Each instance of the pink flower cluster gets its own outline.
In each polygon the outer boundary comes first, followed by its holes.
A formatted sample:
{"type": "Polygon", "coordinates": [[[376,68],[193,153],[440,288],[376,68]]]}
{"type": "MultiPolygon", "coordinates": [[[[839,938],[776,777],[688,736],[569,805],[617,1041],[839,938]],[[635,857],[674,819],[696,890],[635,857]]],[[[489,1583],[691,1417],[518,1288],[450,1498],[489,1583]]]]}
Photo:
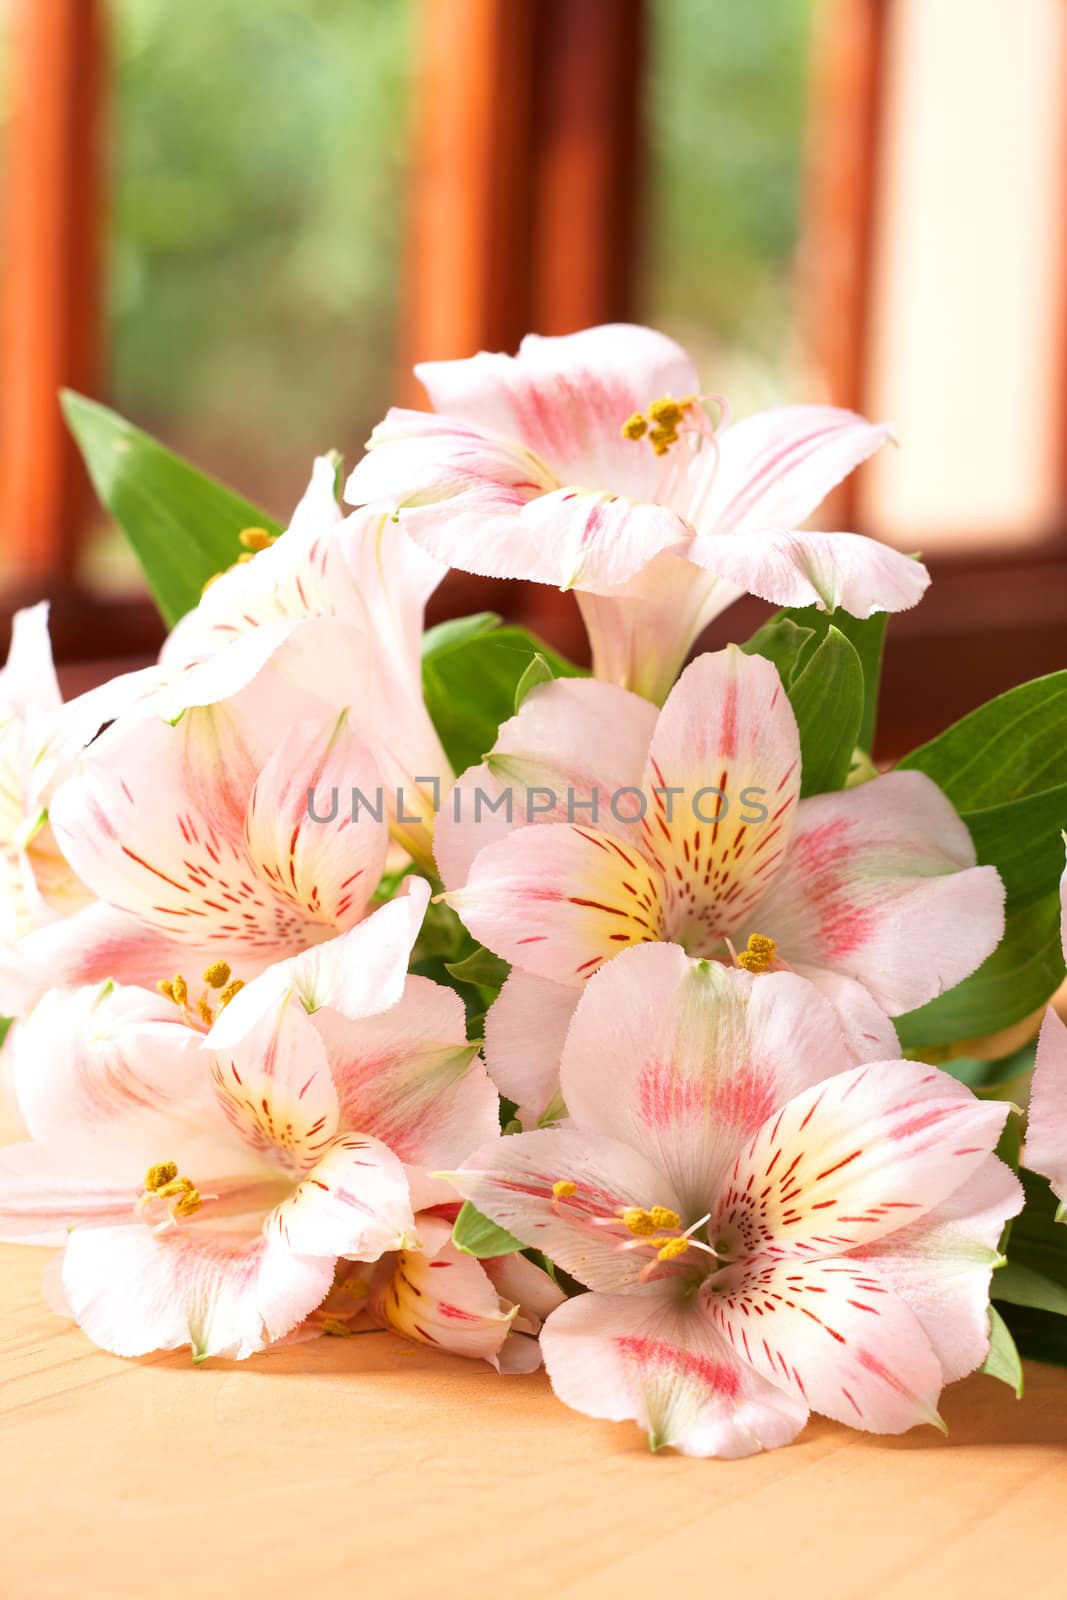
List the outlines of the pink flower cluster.
{"type": "MultiPolygon", "coordinates": [[[[741,593],[864,616],[914,605],[929,581],[922,565],[856,534],[799,530],[830,489],[884,441],[889,430],[825,406],[783,408],[730,426],[675,343],[644,328],[608,327],[418,369],[434,410],[389,412],[336,504],[333,462],[321,459],[286,533],[212,582],[149,670],[63,708],[54,683],[43,609],[22,615],[0,691],[5,942],[0,950],[0,1012],[17,1018],[4,1050],[24,1140],[0,1151],[0,1237],[64,1247],[47,1280],[57,1308],[119,1356],[190,1346],[194,1357],[245,1358],[280,1340],[375,1327],[513,1372],[544,1364],[560,1398],[592,1416],[638,1420],[654,1446],[732,1458],[791,1440],[811,1410],[877,1432],[937,1420],[940,1389],[980,1365],[989,1349],[988,1295],[1003,1225],[1023,1204],[1018,1180],[994,1153],[1008,1112],[930,1065],[903,1060],[892,1022],[973,973],[1003,935],[1003,888],[942,792],[921,773],[897,773],[804,799],[798,725],[774,665],[734,647],[684,663],[704,625],[741,593]],[[595,674],[534,686],[480,765],[454,776],[421,695],[423,607],[448,567],[575,588],[590,635],[595,674]],[[431,893],[512,971],[474,1040],[457,992],[409,970],[431,893]],[[464,1200],[519,1245],[480,1261],[451,1239],[464,1200]],[[312,813],[309,791],[395,795],[382,816],[312,813]],[[567,795],[566,805],[487,810],[451,803],[474,792],[567,795]],[[671,802],[701,792],[762,795],[762,817],[671,802]],[[609,799],[623,790],[644,802],[621,818],[609,799]],[[502,1135],[500,1095],[518,1109],[502,1135]]],[[[1035,1086],[1028,1156],[1067,1198],[1067,1029],[1049,1014],[1035,1086]]]]}

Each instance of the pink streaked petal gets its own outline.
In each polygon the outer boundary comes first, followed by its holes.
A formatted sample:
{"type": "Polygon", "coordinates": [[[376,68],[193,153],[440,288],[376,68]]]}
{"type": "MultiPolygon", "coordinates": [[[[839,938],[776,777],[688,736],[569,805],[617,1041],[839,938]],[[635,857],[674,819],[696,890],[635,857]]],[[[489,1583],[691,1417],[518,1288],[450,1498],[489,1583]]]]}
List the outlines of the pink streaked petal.
{"type": "Polygon", "coordinates": [[[121,1356],[139,1356],[161,1349],[192,1348],[194,1361],[216,1356],[243,1360],[286,1334],[318,1305],[331,1287],[334,1260],[302,1258],[263,1236],[177,1228],[158,1233],[140,1223],[120,1228],[77,1230],[71,1237],[64,1257],[63,1286],[73,1316],[96,1345],[121,1356]]]}
{"type": "Polygon", "coordinates": [[[917,604],[930,584],[929,572],[920,562],[860,534],[768,530],[742,533],[709,533],[697,537],[688,548],[689,559],[710,573],[779,606],[815,606],[824,611],[842,609],[862,619],[880,611],[899,612],[917,604]]]}
{"type": "Polygon", "coordinates": [[[704,571],[681,553],[668,550],[655,557],[631,579],[610,594],[579,592],[578,602],[590,641],[595,678],[630,690],[659,705],[667,697],[690,650],[704,629],[744,592],[739,587],[704,571]]]}
{"type": "Polygon", "coordinates": [[[993,867],[975,867],[974,848],[966,827],[936,785],[918,772],[893,772],[851,790],[815,796],[800,802],[792,845],[781,872],[738,931],[742,938],[755,929],[777,939],[780,955],[808,977],[824,969],[862,982],[882,1009],[893,1017],[923,1004],[966,978],[995,948],[1003,933],[1003,887],[993,867]]]}
{"type": "Polygon", "coordinates": [[[867,988],[856,980],[822,969],[805,970],[805,977],[835,1009],[850,1056],[855,1064],[898,1059],[901,1053],[897,1034],[892,1021],[876,1002],[867,988]]]}
{"type": "Polygon", "coordinates": [[[389,837],[385,821],[377,822],[362,809],[354,820],[353,789],[374,799],[380,783],[379,770],[366,745],[352,733],[346,713],[324,725],[290,729],[257,779],[248,802],[244,834],[251,861],[276,895],[292,903],[296,917],[343,931],[359,921],[384,869],[389,837]]]}
{"type": "MultiPolygon", "coordinates": [[[[0,948],[0,1015],[17,1017],[27,1014],[49,987],[72,987],[114,979],[120,983],[152,987],[161,977],[168,977],[189,963],[189,947],[127,913],[99,901],[33,932],[14,945],[0,948]]],[[[244,965],[240,974],[255,971],[255,965],[244,965]]]]}
{"type": "Polygon", "coordinates": [[[294,993],[309,1014],[326,1007],[350,1020],[377,1014],[395,1004],[404,992],[408,962],[428,904],[430,887],[425,879],[412,876],[405,880],[405,891],[370,914],[347,932],[268,968],[245,987],[220,1011],[210,1033],[210,1044],[217,1050],[235,1046],[265,1014],[277,1008],[286,994],[294,993]]]}
{"type": "Polygon", "coordinates": [[[408,1184],[401,1162],[380,1141],[363,1134],[345,1132],[332,1139],[313,1167],[306,1171],[294,1192],[274,1209],[263,1226],[266,1237],[278,1239],[297,1254],[375,1262],[384,1252],[414,1241],[415,1225],[408,1184]]]}
{"type": "Polygon", "coordinates": [[[224,1051],[216,1051],[210,1039],[203,1044],[218,1102],[238,1139],[284,1171],[306,1173],[321,1159],[338,1127],[338,1101],[326,1054],[312,1021],[294,995],[287,993],[279,1006],[264,1015],[235,1045],[224,1051]]]}
{"type": "Polygon", "coordinates": [[[587,488],[569,485],[531,500],[522,507],[517,517],[526,538],[540,551],[552,554],[551,582],[562,588],[604,594],[629,581],[662,552],[688,545],[692,530],[674,510],[650,500],[636,500],[608,489],[587,488]]]}
{"type": "Polygon", "coordinates": [[[424,363],[415,369],[435,409],[502,436],[520,440],[549,464],[559,481],[610,487],[638,498],[652,499],[661,464],[648,446],[622,438],[622,425],[635,411],[644,411],[653,400],[669,395],[681,400],[699,389],[697,372],[682,347],[649,327],[611,323],[560,337],[526,336],[517,356],[482,353],[468,360],[424,363]]]}
{"type": "MultiPolygon", "coordinates": [[[[607,685],[576,679],[562,679],[536,687],[528,694],[516,716],[501,725],[495,746],[483,765],[468,770],[445,801],[435,828],[435,855],[447,888],[461,888],[480,849],[531,821],[577,821],[591,824],[624,838],[634,833],[632,825],[615,817],[611,803],[620,790],[639,787],[655,722],[655,709],[636,696],[607,685]]],[[[625,796],[615,807],[625,816],[627,809],[625,796]]]]}
{"type": "Polygon", "coordinates": [[[851,1259],[776,1262],[763,1257],[726,1269],[703,1295],[708,1316],[738,1357],[819,1412],[849,1426],[879,1433],[901,1433],[921,1422],[939,1423],[937,1405],[944,1379],[940,1363],[917,1316],[888,1286],[875,1265],[851,1259]]]}
{"type": "Polygon", "coordinates": [[[664,915],[667,934],[695,954],[719,954],[724,937],[740,926],[777,876],[790,839],[800,786],[800,745],[795,718],[774,665],[731,646],[724,651],[700,656],[685,670],[663,707],[651,742],[645,788],[654,798],[642,826],[644,853],[658,866],[666,885],[664,915]]]}
{"type": "Polygon", "coordinates": [[[485,1018],[485,1056],[489,1075],[502,1095],[516,1103],[516,1115],[526,1128],[536,1126],[547,1113],[559,1113],[560,1069],[564,1044],[581,993],[575,988],[515,970],[509,976],[485,1018]]]}
{"type": "Polygon", "coordinates": [[[384,1326],[413,1341],[465,1358],[482,1359],[495,1364],[517,1314],[517,1307],[504,1305],[483,1264],[458,1250],[451,1242],[451,1225],[438,1218],[421,1214],[416,1221],[421,1250],[402,1251],[385,1261],[376,1277],[368,1307],[372,1316],[384,1326]]]}
{"type": "Polygon", "coordinates": [[[51,1246],[66,1244],[69,1229],[104,1226],[134,1219],[137,1200],[142,1190],[144,1172],[124,1183],[103,1161],[95,1163],[89,1150],[80,1166],[73,1165],[70,1149],[56,1151],[38,1143],[18,1143],[0,1148],[0,1240],[51,1246]]]}
{"type": "Polygon", "coordinates": [[[722,1336],[695,1307],[676,1304],[658,1294],[618,1296],[590,1294],[570,1300],[551,1315],[541,1335],[543,1357],[555,1392],[567,1405],[590,1416],[616,1421],[633,1420],[647,1432],[652,1449],[673,1447],[685,1455],[734,1459],[791,1442],[807,1420],[808,1406],[778,1384],[769,1382],[738,1358],[722,1336]]]}
{"type": "Polygon", "coordinates": [[[662,880],[646,859],[630,846],[593,827],[548,824],[524,827],[481,851],[474,861],[466,886],[447,897],[477,940],[528,973],[578,987],[601,965],[628,945],[663,938],[662,880]]]}
{"type": "Polygon", "coordinates": [[[700,532],[733,533],[797,527],[804,523],[830,491],[891,436],[890,426],[871,423],[855,413],[829,406],[797,405],[760,412],[718,432],[719,461],[712,489],[696,520],[700,532]]]}
{"type": "Polygon", "coordinates": [[[989,1348],[989,1295],[993,1271],[999,1260],[998,1245],[1006,1222],[1021,1210],[1024,1197],[1021,1185],[1004,1163],[991,1155],[963,1185],[914,1224],[902,1228],[875,1244],[850,1253],[849,1260],[866,1260],[875,1265],[879,1277],[915,1312],[939,1359],[946,1384],[963,1377],[980,1367],[989,1348]]]}
{"type": "Polygon", "coordinates": [[[613,1217],[626,1207],[660,1205],[676,1209],[678,1202],[667,1177],[646,1156],[602,1135],[562,1128],[511,1135],[472,1153],[462,1169],[449,1175],[459,1192],[477,1208],[529,1247],[537,1248],[587,1286],[611,1293],[633,1286],[648,1257],[616,1248],[631,1238],[624,1227],[601,1226],[593,1219],[613,1217]],[[553,1185],[575,1183],[575,1193],[560,1199],[553,1198],[553,1185]]]}
{"type": "Polygon", "coordinates": [[[313,1024],[326,1049],[339,1101],[340,1128],[373,1134],[405,1162],[438,1167],[459,1163],[474,1147],[484,1144],[498,1129],[498,1099],[478,1054],[478,1044],[467,1042],[464,1005],[454,991],[418,976],[411,976],[399,1001],[379,1015],[350,1020],[327,1008],[316,1012],[313,1024]]]}
{"type": "Polygon", "coordinates": [[[1060,1203],[1060,1217],[1067,1217],[1067,1026],[1050,1005],[1042,1025],[1031,1089],[1024,1158],[1027,1167],[1047,1177],[1060,1203]]]}
{"type": "Polygon", "coordinates": [[[798,1094],[769,1118],[736,1158],[709,1227],[709,1235],[726,1256],[826,1256],[876,1241],[915,1221],[965,1183],[992,1153],[1010,1109],[1006,1102],[982,1102],[956,1080],[926,1064],[895,1061],[852,1068],[798,1094]]]}
{"type": "Polygon", "coordinates": [[[835,1012],[801,979],[786,973],[755,976],[712,963],[693,961],[676,945],[652,944],[623,953],[592,979],[580,999],[563,1049],[561,1092],[574,1126],[608,1135],[644,1152],[668,1175],[689,1222],[705,1213],[743,1144],[796,1093],[852,1065],[835,1012]]]}

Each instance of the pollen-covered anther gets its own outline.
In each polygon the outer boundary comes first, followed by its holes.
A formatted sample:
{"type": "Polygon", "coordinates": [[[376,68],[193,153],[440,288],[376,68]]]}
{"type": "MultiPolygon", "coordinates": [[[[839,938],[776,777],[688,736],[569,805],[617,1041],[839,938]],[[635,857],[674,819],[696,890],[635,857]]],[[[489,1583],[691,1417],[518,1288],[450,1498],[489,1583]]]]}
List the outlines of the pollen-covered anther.
{"type": "Polygon", "coordinates": [[[693,395],[677,400],[668,395],[655,400],[648,406],[647,413],[636,412],[622,425],[621,432],[625,438],[636,441],[646,437],[656,456],[663,456],[679,438],[679,431],[686,414],[698,401],[698,397],[693,395]]]}
{"type": "Polygon", "coordinates": [[[161,1162],[150,1166],[146,1173],[144,1185],[146,1191],[154,1193],[159,1191],[162,1187],[176,1179],[178,1175],[178,1169],[175,1162],[161,1162]]]}
{"type": "Polygon", "coordinates": [[[229,1003],[244,986],[244,981],[238,978],[228,982],[219,994],[218,1003],[220,1009],[229,1003]]]}
{"type": "Polygon", "coordinates": [[[555,1200],[560,1200],[572,1197],[577,1192],[578,1184],[571,1180],[559,1180],[552,1184],[552,1195],[555,1200]]]}
{"type": "Polygon", "coordinates": [[[678,1258],[686,1253],[690,1246],[691,1241],[685,1237],[680,1236],[665,1239],[661,1241],[657,1240],[650,1241],[650,1243],[658,1245],[657,1259],[661,1261],[667,1261],[678,1258]]]}
{"type": "Polygon", "coordinates": [[[250,527],[242,530],[239,535],[239,541],[245,550],[251,553],[256,553],[269,547],[275,542],[274,537],[265,529],[261,527],[250,527]]]}
{"type": "Polygon", "coordinates": [[[754,933],[749,936],[746,949],[737,956],[738,965],[745,970],[755,974],[766,972],[775,962],[777,954],[777,945],[774,939],[758,933],[754,933]]]}
{"type": "Polygon", "coordinates": [[[146,1173],[142,1199],[144,1203],[155,1201],[170,1201],[169,1214],[172,1222],[187,1217],[199,1210],[204,1199],[190,1178],[179,1174],[177,1164],[173,1162],[160,1162],[150,1167],[146,1173]]]}
{"type": "Polygon", "coordinates": [[[209,965],[202,974],[203,981],[212,989],[222,989],[228,982],[231,976],[231,969],[228,963],[223,960],[217,960],[209,965]]]}

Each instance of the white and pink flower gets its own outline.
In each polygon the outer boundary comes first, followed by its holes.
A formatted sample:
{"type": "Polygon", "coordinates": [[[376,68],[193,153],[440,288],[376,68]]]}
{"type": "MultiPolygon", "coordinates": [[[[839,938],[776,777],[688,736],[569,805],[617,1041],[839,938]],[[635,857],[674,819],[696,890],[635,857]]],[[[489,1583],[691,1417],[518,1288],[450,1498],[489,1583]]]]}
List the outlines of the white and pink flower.
{"type": "Polygon", "coordinates": [[[840,606],[858,616],[915,605],[929,581],[922,566],[860,535],[798,531],[830,490],[887,439],[890,430],[833,407],[786,406],[716,430],[706,415],[696,369],[678,344],[646,327],[601,326],[561,338],[526,337],[516,357],[483,353],[466,360],[425,363],[416,368],[434,411],[392,410],[374,432],[345,489],[348,501],[396,508],[413,538],[439,560],[474,573],[538,581],[576,590],[590,634],[596,675],[662,701],[701,629],[744,591],[784,605],[840,606]]]}
{"type": "MultiPolygon", "coordinates": [[[[1067,1025],[1050,1005],[1041,1028],[1031,1089],[1026,1140],[1023,1157],[1028,1168],[1048,1178],[1059,1203],[1058,1220],[1067,1221],[1067,1025]]],[[[1067,868],[1061,878],[1061,935],[1064,951],[1067,957],[1067,868]]]]}
{"type": "Polygon", "coordinates": [[[920,773],[889,773],[854,789],[800,799],[801,761],[796,721],[774,665],[731,647],[692,662],[658,714],[650,703],[612,685],[565,679],[536,687],[501,733],[486,763],[465,773],[444,803],[436,835],[437,861],[452,904],[476,937],[515,968],[487,1025],[489,1065],[501,1089],[529,1114],[542,1115],[557,1095],[559,1046],[582,987],[592,974],[630,945],[669,939],[695,956],[734,961],[757,972],[785,967],[810,979],[838,1008],[857,1061],[897,1054],[890,1018],[920,1006],[968,976],[997,945],[1003,930],[1003,889],[994,868],[977,865],[969,832],[938,788],[920,773]]]}
{"type": "Polygon", "coordinates": [[[871,1432],[897,1433],[937,1417],[941,1389],[979,1366],[988,1352],[988,1290],[1004,1221],[1022,1208],[1022,1188],[993,1152],[1010,1107],[978,1100],[957,1081],[929,1066],[900,1060],[853,1066],[833,1011],[808,983],[786,972],[762,977],[691,959],[678,946],[661,944],[628,951],[592,979],[579,1004],[563,1052],[562,1089],[570,1114],[569,1126],[509,1136],[478,1151],[451,1179],[477,1208],[526,1244],[540,1249],[591,1289],[550,1314],[542,1335],[543,1357],[555,1390],[566,1403],[592,1416],[639,1422],[654,1448],[670,1445],[690,1455],[737,1457],[790,1441],[812,1410],[871,1432]]]}

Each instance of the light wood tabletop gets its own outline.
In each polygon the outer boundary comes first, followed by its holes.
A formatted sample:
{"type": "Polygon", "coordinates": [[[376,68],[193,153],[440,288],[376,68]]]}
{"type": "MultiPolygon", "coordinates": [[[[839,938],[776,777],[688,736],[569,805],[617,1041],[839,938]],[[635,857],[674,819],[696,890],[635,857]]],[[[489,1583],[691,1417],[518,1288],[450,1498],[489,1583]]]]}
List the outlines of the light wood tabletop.
{"type": "Polygon", "coordinates": [[[204,1600],[308,1594],[324,1600],[380,1589],[395,1600],[411,1597],[655,1597],[686,1579],[718,1597],[810,1594],[828,1600],[1062,1599],[1067,1558],[1067,1372],[1030,1364],[1024,1402],[994,1380],[976,1377],[947,1392],[943,1408],[950,1436],[923,1429],[898,1439],[873,1439],[818,1420],[790,1447],[742,1462],[706,1462],[648,1453],[635,1429],[587,1420],[556,1402],[543,1375],[501,1378],[486,1365],[417,1349],[386,1333],[323,1340],[276,1350],[243,1364],[213,1360],[196,1369],[179,1353],[128,1362],[102,1353],[45,1305],[39,1288],[46,1252],[11,1245],[0,1249],[0,1408],[3,1412],[0,1476],[0,1594],[7,1600],[204,1600]]]}

